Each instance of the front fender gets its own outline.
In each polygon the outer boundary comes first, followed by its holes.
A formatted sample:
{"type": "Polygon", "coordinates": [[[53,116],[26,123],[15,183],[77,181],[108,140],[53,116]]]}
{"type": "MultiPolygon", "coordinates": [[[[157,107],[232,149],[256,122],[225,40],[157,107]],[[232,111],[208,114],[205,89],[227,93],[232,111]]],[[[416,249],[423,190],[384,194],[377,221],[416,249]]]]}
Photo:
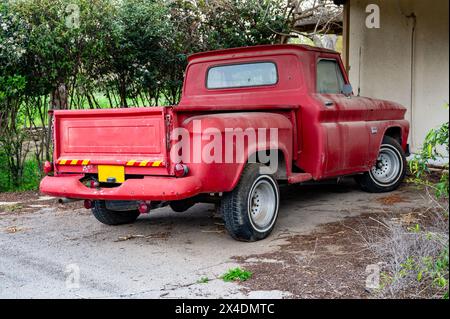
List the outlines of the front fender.
{"type": "Polygon", "coordinates": [[[368,166],[368,168],[372,167],[376,162],[378,155],[384,136],[386,136],[388,130],[394,128],[398,128],[400,131],[401,146],[404,151],[407,152],[407,147],[410,125],[407,120],[393,120],[391,121],[369,122],[370,126],[379,128],[378,134],[371,136],[368,166]]]}
{"type": "MultiPolygon", "coordinates": [[[[189,135],[189,146],[184,145],[185,149],[189,149],[189,155],[183,150],[183,162],[188,165],[191,174],[197,177],[202,183],[204,192],[222,192],[231,191],[237,184],[243,169],[251,155],[263,150],[272,150],[277,152],[281,151],[284,157],[287,174],[291,171],[293,136],[293,125],[287,116],[278,113],[264,112],[235,112],[231,113],[223,113],[194,116],[187,119],[181,124],[186,136],[189,135]]],[[[179,150],[176,146],[175,151],[179,150]]]]}

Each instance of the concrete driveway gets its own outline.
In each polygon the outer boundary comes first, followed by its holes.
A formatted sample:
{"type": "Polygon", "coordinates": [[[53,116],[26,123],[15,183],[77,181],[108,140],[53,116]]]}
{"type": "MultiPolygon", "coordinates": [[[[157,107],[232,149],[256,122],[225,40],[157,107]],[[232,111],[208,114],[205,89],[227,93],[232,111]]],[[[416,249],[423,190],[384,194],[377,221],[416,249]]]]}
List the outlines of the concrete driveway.
{"type": "Polygon", "coordinates": [[[333,297],[364,297],[364,270],[367,263],[362,258],[357,266],[351,253],[346,260],[341,259],[361,244],[362,239],[353,239],[353,244],[340,241],[332,236],[350,237],[337,229],[329,226],[357,218],[361,220],[372,214],[387,214],[392,217],[428,205],[414,188],[406,185],[396,192],[388,194],[369,194],[361,192],[350,179],[339,185],[293,186],[282,188],[282,203],[276,229],[268,239],[254,243],[235,242],[224,230],[221,219],[214,216],[214,206],[205,204],[198,204],[185,213],[176,213],[166,207],[139,218],[135,224],[115,227],[100,224],[80,202],[66,206],[58,205],[54,199],[41,198],[36,194],[0,196],[0,298],[176,298],[180,297],[201,298],[252,298],[333,297]],[[229,269],[238,265],[253,270],[253,277],[245,283],[225,283],[218,277],[229,269]],[[324,262],[322,258],[329,258],[330,270],[320,265],[324,262]],[[354,285],[341,285],[344,280],[355,280],[354,285]],[[205,283],[197,282],[204,277],[210,279],[205,283]],[[342,267],[332,263],[342,260],[342,267]],[[345,278],[332,283],[332,278],[345,278]],[[311,268],[316,263],[316,271],[311,268]],[[320,242],[328,238],[328,242],[320,242]]]}

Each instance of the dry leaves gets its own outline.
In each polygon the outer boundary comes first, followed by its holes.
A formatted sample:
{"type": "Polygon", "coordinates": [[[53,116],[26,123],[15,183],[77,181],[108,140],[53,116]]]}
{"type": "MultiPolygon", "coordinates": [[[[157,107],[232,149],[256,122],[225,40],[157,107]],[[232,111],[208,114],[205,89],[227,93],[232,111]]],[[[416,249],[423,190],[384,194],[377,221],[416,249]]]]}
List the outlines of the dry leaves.
{"type": "Polygon", "coordinates": [[[142,238],[149,239],[149,238],[156,239],[166,239],[170,236],[170,232],[161,232],[157,233],[148,235],[136,234],[131,234],[124,236],[120,236],[115,242],[125,241],[138,238],[142,238]]]}
{"type": "Polygon", "coordinates": [[[7,227],[5,231],[8,233],[10,233],[10,234],[18,232],[22,230],[23,229],[16,226],[9,226],[11,227],[7,227]]]}
{"type": "Polygon", "coordinates": [[[406,202],[406,200],[402,197],[398,195],[391,195],[389,196],[388,196],[377,199],[377,201],[384,205],[392,205],[398,203],[406,202]]]}

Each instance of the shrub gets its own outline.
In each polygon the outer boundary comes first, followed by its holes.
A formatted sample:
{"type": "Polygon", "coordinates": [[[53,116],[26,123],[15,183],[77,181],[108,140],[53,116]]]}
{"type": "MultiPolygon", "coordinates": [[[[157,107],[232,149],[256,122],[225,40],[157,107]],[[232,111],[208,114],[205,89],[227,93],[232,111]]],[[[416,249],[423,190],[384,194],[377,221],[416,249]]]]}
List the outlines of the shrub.
{"type": "Polygon", "coordinates": [[[38,189],[39,183],[42,176],[40,166],[38,162],[33,159],[25,160],[23,166],[23,175],[19,183],[14,183],[7,164],[7,157],[4,152],[0,152],[0,192],[13,191],[19,191],[34,190],[38,189]]]}
{"type": "MultiPolygon", "coordinates": [[[[409,163],[410,170],[414,175],[416,177],[415,182],[420,184],[424,184],[429,187],[433,188],[437,197],[444,197],[448,198],[449,194],[449,166],[448,162],[444,163],[442,173],[439,182],[435,183],[427,182],[426,177],[427,173],[429,173],[429,165],[430,161],[435,161],[449,156],[449,122],[445,122],[440,127],[430,130],[426,136],[420,153],[413,158],[409,163]]],[[[447,110],[449,106],[447,103],[447,110]]]]}
{"type": "Polygon", "coordinates": [[[414,176],[413,182],[424,186],[431,203],[429,209],[422,214],[426,220],[422,223],[409,226],[390,220],[383,221],[385,228],[381,236],[369,239],[372,249],[385,263],[384,272],[382,276],[382,284],[378,292],[380,296],[419,298],[427,297],[448,298],[449,280],[449,232],[448,215],[449,211],[448,200],[449,195],[448,162],[444,163],[439,180],[435,182],[429,178],[429,161],[448,156],[449,146],[449,125],[447,121],[438,128],[430,130],[426,137],[421,150],[409,163],[410,169],[414,176]]]}
{"type": "Polygon", "coordinates": [[[39,164],[51,158],[51,143],[49,109],[143,106],[157,105],[161,102],[175,105],[179,101],[188,54],[200,51],[242,45],[250,45],[275,42],[276,30],[282,31],[287,22],[283,18],[285,1],[228,0],[211,2],[182,0],[169,1],[161,0],[18,0],[14,1],[0,1],[0,147],[4,152],[6,166],[2,168],[2,189],[9,189],[12,182],[17,189],[22,183],[25,162],[29,150],[39,164]]]}
{"type": "Polygon", "coordinates": [[[377,293],[380,297],[403,298],[448,298],[449,262],[448,249],[448,219],[442,216],[442,212],[438,210],[431,213],[425,226],[417,224],[411,227],[392,220],[384,220],[385,229],[380,237],[370,237],[370,248],[382,259],[384,264],[381,285],[377,293]]]}

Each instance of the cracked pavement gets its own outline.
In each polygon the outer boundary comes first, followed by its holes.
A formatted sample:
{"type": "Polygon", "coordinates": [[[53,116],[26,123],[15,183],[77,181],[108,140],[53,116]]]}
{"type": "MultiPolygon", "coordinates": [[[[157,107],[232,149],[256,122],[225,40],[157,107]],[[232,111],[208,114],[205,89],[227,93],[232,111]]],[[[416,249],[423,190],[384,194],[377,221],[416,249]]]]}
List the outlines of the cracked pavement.
{"type": "MultiPolygon", "coordinates": [[[[426,205],[423,199],[415,195],[410,186],[403,186],[399,191],[389,194],[401,199],[383,204],[380,199],[386,198],[387,194],[368,194],[360,191],[350,179],[339,185],[293,186],[281,188],[282,199],[279,218],[274,232],[265,240],[253,243],[245,243],[232,240],[224,230],[221,219],[214,215],[214,206],[199,203],[184,213],[175,213],[167,207],[155,210],[141,217],[132,225],[116,226],[107,226],[100,223],[78,202],[63,206],[56,203],[55,199],[43,198],[30,193],[28,197],[22,194],[19,199],[0,197],[0,298],[284,298],[297,297],[289,287],[272,283],[266,290],[264,283],[252,284],[252,280],[258,281],[258,273],[246,284],[224,282],[218,277],[232,267],[249,264],[264,264],[267,279],[267,267],[273,267],[275,273],[285,261],[264,257],[273,255],[297,235],[308,235],[326,225],[357,216],[383,212],[394,207],[397,213],[426,205]],[[70,285],[77,276],[79,268],[79,286],[70,285]],[[203,276],[211,279],[206,283],[197,283],[203,276]]],[[[298,272],[302,272],[302,267],[298,265],[298,272]]],[[[313,247],[312,255],[318,247],[313,247]]]]}

